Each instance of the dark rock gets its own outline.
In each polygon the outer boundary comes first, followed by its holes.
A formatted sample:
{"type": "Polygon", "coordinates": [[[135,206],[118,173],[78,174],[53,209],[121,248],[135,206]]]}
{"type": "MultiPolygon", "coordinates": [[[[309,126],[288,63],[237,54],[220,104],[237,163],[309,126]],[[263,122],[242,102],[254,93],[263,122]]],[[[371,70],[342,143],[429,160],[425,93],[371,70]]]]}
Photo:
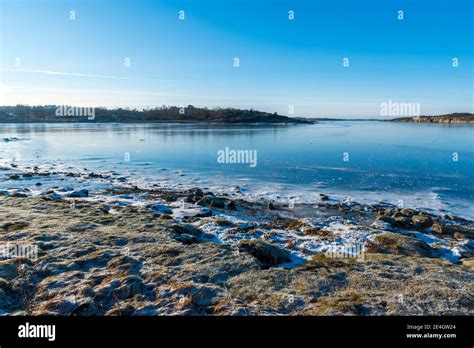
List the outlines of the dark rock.
{"type": "Polygon", "coordinates": [[[14,191],[11,195],[11,197],[21,198],[25,198],[29,196],[27,194],[16,191],[14,191]]]}
{"type": "Polygon", "coordinates": [[[319,196],[321,201],[325,201],[329,200],[329,197],[327,195],[320,193],[319,196]]]}
{"type": "Polygon", "coordinates": [[[200,199],[197,203],[198,205],[205,206],[209,206],[215,208],[225,208],[225,202],[223,199],[210,195],[206,195],[200,199]]]}
{"type": "Polygon", "coordinates": [[[227,205],[227,209],[232,210],[236,210],[236,205],[235,201],[229,201],[227,205]]]}
{"type": "Polygon", "coordinates": [[[89,195],[89,191],[86,189],[81,189],[83,190],[78,190],[74,191],[70,194],[68,196],[72,198],[81,198],[88,197],[89,195]]]}
{"type": "Polygon", "coordinates": [[[286,251],[266,242],[259,240],[243,240],[239,242],[239,249],[248,252],[258,260],[262,265],[262,267],[267,268],[292,261],[291,260],[290,254],[286,251]]]}
{"type": "Polygon", "coordinates": [[[17,180],[21,177],[17,174],[13,174],[8,177],[12,180],[17,180]]]}
{"type": "Polygon", "coordinates": [[[110,205],[106,204],[103,204],[101,208],[99,209],[106,213],[110,213],[109,212],[111,208],[110,205]]]}
{"type": "Polygon", "coordinates": [[[202,231],[192,225],[182,224],[173,224],[171,227],[176,233],[181,234],[187,234],[199,237],[202,235],[202,231]]]}
{"type": "Polygon", "coordinates": [[[0,226],[4,231],[10,232],[20,230],[25,228],[29,226],[29,223],[25,221],[15,221],[17,222],[12,222],[4,223],[4,224],[0,226]]]}
{"type": "Polygon", "coordinates": [[[84,232],[90,230],[95,230],[97,227],[97,225],[89,223],[80,223],[75,225],[69,226],[67,230],[71,232],[84,232]]]}
{"type": "Polygon", "coordinates": [[[268,206],[268,209],[272,210],[276,209],[275,205],[271,202],[269,202],[267,208],[268,206]]]}
{"type": "Polygon", "coordinates": [[[149,205],[146,207],[156,212],[164,214],[173,214],[172,209],[167,206],[157,203],[149,205]]]}

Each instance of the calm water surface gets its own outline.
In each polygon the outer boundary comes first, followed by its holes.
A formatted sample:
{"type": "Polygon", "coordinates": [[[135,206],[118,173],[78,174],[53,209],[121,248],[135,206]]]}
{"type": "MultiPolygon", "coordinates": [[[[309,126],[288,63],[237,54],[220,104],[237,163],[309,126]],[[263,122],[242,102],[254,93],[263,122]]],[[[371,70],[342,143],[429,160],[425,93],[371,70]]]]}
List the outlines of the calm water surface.
{"type": "MultiPolygon", "coordinates": [[[[20,141],[0,143],[0,159],[7,161],[19,153],[21,157],[20,163],[36,165],[57,163],[96,170],[112,170],[130,173],[144,181],[165,180],[174,183],[215,186],[240,186],[244,191],[282,198],[291,196],[304,201],[316,197],[319,192],[351,197],[358,201],[382,200],[396,202],[401,198],[408,205],[451,211],[474,217],[474,125],[401,124],[381,122],[329,121],[311,125],[285,126],[229,126],[141,124],[0,124],[0,137],[19,137],[20,141]],[[254,169],[247,164],[222,164],[217,162],[217,151],[227,148],[238,150],[257,150],[257,165],[254,169]],[[125,161],[128,153],[130,162],[125,161]]],[[[11,181],[4,179],[0,184],[3,188],[11,186],[11,181]]]]}

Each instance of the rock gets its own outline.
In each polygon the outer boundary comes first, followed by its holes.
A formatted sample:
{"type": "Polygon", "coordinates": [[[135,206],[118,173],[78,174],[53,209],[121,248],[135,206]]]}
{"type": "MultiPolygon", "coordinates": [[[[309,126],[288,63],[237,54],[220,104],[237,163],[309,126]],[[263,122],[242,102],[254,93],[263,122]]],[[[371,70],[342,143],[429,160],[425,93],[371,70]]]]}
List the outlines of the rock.
{"type": "Polygon", "coordinates": [[[89,195],[89,191],[86,189],[81,189],[83,190],[78,190],[74,191],[70,194],[68,196],[72,198],[81,198],[88,197],[89,195]]]}
{"type": "Polygon", "coordinates": [[[267,204],[269,205],[266,207],[270,210],[275,210],[276,209],[275,205],[271,202],[267,204]]]}
{"type": "Polygon", "coordinates": [[[175,215],[176,218],[192,218],[197,217],[195,218],[209,217],[213,215],[213,213],[211,209],[205,208],[191,208],[187,209],[180,209],[182,210],[176,212],[175,215]]]}
{"type": "Polygon", "coordinates": [[[385,231],[393,231],[395,230],[393,226],[389,223],[382,220],[375,220],[371,225],[372,228],[385,231]]]}
{"type": "Polygon", "coordinates": [[[201,241],[203,235],[202,231],[195,227],[191,225],[183,224],[175,224],[171,226],[171,227],[175,233],[174,234],[175,239],[179,240],[180,241],[185,244],[190,244],[197,243],[201,241]]]}
{"type": "Polygon", "coordinates": [[[411,227],[411,219],[408,217],[402,216],[398,216],[394,218],[394,225],[398,227],[406,229],[410,229],[411,227]]]}
{"type": "Polygon", "coordinates": [[[0,278],[2,278],[6,280],[11,280],[17,277],[18,275],[18,270],[16,262],[14,259],[10,259],[5,261],[0,261],[0,278]]]}
{"type": "Polygon", "coordinates": [[[433,223],[433,220],[430,218],[432,217],[421,215],[413,215],[411,218],[411,220],[415,228],[426,228],[430,227],[433,223]]]}
{"type": "Polygon", "coordinates": [[[60,188],[56,191],[61,192],[67,192],[74,191],[74,189],[72,187],[68,186],[60,188]]]}
{"type": "Polygon", "coordinates": [[[463,239],[465,238],[470,239],[474,239],[474,232],[472,228],[468,228],[463,226],[455,225],[451,225],[445,224],[438,222],[439,223],[435,223],[431,226],[431,230],[436,234],[445,235],[451,235],[455,238],[459,238],[463,239]]]}
{"type": "Polygon", "coordinates": [[[4,224],[0,226],[4,231],[11,232],[23,229],[29,226],[29,223],[25,221],[15,221],[17,222],[12,222],[4,223],[4,224]]]}
{"type": "Polygon", "coordinates": [[[390,216],[386,215],[381,215],[376,217],[376,221],[382,221],[392,225],[395,225],[396,223],[395,219],[390,216]]]}
{"type": "Polygon", "coordinates": [[[465,239],[465,235],[461,234],[463,233],[455,232],[453,235],[454,238],[460,240],[465,239]]]}
{"type": "Polygon", "coordinates": [[[320,227],[315,227],[311,228],[303,228],[302,231],[305,234],[310,236],[314,236],[326,238],[331,236],[334,234],[330,231],[321,229],[320,227]]]}
{"type": "Polygon", "coordinates": [[[232,210],[236,210],[236,205],[235,201],[229,201],[227,205],[227,209],[232,210]]]}
{"type": "Polygon", "coordinates": [[[156,212],[164,214],[172,214],[173,212],[171,208],[167,206],[158,203],[154,204],[151,204],[146,207],[156,212]]]}
{"type": "Polygon", "coordinates": [[[400,213],[403,215],[407,216],[411,216],[415,215],[415,211],[412,209],[406,208],[404,208],[400,210],[400,213]]]}
{"type": "Polygon", "coordinates": [[[209,206],[215,208],[225,208],[225,202],[223,199],[216,197],[212,195],[206,195],[200,199],[197,203],[198,205],[205,206],[209,206]]]}
{"type": "Polygon", "coordinates": [[[462,265],[463,265],[471,269],[471,271],[474,271],[474,258],[470,258],[466,259],[462,259],[462,265]]]}
{"type": "Polygon", "coordinates": [[[321,201],[325,201],[329,200],[329,197],[326,195],[321,193],[320,192],[319,197],[321,201]]]}
{"type": "Polygon", "coordinates": [[[62,196],[56,193],[51,193],[53,194],[49,194],[46,196],[42,197],[44,200],[57,201],[62,199],[62,196]]]}
{"type": "Polygon", "coordinates": [[[413,256],[432,257],[432,248],[427,244],[415,238],[390,232],[386,232],[386,233],[376,236],[373,241],[367,245],[366,250],[369,253],[380,253],[413,256]]]}
{"type": "Polygon", "coordinates": [[[80,223],[68,227],[67,230],[71,232],[84,232],[90,230],[95,230],[97,227],[97,225],[89,223],[80,223]]]}
{"type": "Polygon", "coordinates": [[[262,267],[267,268],[278,265],[284,263],[291,262],[291,258],[288,252],[261,240],[243,240],[239,242],[239,249],[248,252],[258,260],[262,265],[262,267]]]}
{"type": "Polygon", "coordinates": [[[11,195],[11,197],[20,198],[27,198],[28,196],[27,194],[16,191],[14,191],[11,195]]]}
{"type": "Polygon", "coordinates": [[[143,281],[139,276],[131,275],[121,280],[121,285],[113,291],[113,294],[117,296],[118,299],[125,299],[133,297],[135,295],[143,293],[145,291],[146,287],[143,281]]]}
{"type": "Polygon", "coordinates": [[[102,211],[106,213],[109,213],[111,208],[110,205],[106,204],[103,204],[100,209],[102,211]]]}
{"type": "Polygon", "coordinates": [[[31,173],[24,173],[22,176],[26,178],[30,178],[34,175],[31,173]]]}
{"type": "Polygon", "coordinates": [[[17,180],[21,177],[17,174],[13,174],[8,177],[12,180],[17,180]]]}
{"type": "Polygon", "coordinates": [[[34,185],[38,186],[42,186],[42,183],[40,182],[38,182],[34,185]]]}
{"type": "Polygon", "coordinates": [[[204,195],[203,191],[199,188],[193,188],[189,190],[188,191],[188,195],[189,197],[193,197],[198,200],[199,199],[203,197],[204,195]]]}
{"type": "Polygon", "coordinates": [[[171,227],[176,233],[181,234],[187,234],[199,237],[202,235],[202,231],[192,225],[186,224],[173,224],[171,227]]]}

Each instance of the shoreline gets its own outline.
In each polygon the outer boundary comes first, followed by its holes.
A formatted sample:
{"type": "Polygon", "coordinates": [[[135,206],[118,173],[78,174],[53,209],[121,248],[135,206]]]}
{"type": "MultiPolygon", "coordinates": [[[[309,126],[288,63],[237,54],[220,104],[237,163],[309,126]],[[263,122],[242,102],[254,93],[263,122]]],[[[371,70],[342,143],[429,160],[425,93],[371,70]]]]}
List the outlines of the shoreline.
{"type": "MultiPolygon", "coordinates": [[[[229,315],[272,315],[277,314],[322,315],[473,314],[464,304],[472,284],[474,222],[454,216],[437,216],[412,209],[385,204],[360,204],[356,202],[338,202],[323,194],[318,203],[289,205],[268,201],[246,201],[237,192],[213,193],[200,188],[186,189],[141,188],[123,182],[99,193],[82,189],[79,179],[75,187],[57,187],[35,196],[18,181],[18,187],[0,192],[0,215],[4,216],[0,230],[0,243],[28,243],[38,247],[38,260],[7,258],[0,262],[0,289],[6,296],[0,306],[4,314],[25,313],[36,315],[187,315],[200,314],[229,315]],[[363,247],[363,254],[341,256],[336,253],[346,246],[363,247]],[[436,276],[442,286],[434,290],[430,283],[436,276]],[[404,293],[407,303],[398,303],[399,295],[404,293]],[[427,297],[419,298],[420,285],[427,297]],[[449,305],[439,298],[451,298],[449,305]]],[[[33,169],[25,175],[61,175],[82,177],[77,173],[54,174],[33,169]]],[[[103,173],[89,173],[86,180],[100,179],[103,173]]]]}

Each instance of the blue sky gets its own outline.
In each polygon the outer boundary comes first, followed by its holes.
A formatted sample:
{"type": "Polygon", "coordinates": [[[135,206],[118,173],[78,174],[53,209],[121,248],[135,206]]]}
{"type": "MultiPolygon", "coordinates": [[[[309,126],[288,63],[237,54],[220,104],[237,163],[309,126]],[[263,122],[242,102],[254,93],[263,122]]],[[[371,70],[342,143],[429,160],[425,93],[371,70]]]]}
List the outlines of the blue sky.
{"type": "Polygon", "coordinates": [[[473,2],[469,0],[236,0],[176,0],[170,1],[146,0],[0,0],[0,78],[0,104],[64,104],[88,106],[108,106],[151,107],[163,104],[251,108],[288,114],[290,105],[294,106],[295,116],[316,117],[379,117],[380,104],[388,101],[421,103],[421,114],[438,114],[452,112],[473,112],[473,2]],[[179,10],[185,10],[185,21],[179,21],[179,10]],[[459,58],[459,68],[452,67],[453,57],[459,58]],[[294,10],[295,20],[288,20],[288,10],[294,10]],[[404,11],[404,20],[398,20],[398,10],[404,11]],[[343,57],[349,58],[349,67],[343,67],[343,57]],[[240,61],[240,68],[233,67],[236,56],[240,61]],[[70,11],[75,11],[76,19],[70,21],[70,11]],[[130,58],[130,67],[123,66],[126,58],[130,58]]]}

